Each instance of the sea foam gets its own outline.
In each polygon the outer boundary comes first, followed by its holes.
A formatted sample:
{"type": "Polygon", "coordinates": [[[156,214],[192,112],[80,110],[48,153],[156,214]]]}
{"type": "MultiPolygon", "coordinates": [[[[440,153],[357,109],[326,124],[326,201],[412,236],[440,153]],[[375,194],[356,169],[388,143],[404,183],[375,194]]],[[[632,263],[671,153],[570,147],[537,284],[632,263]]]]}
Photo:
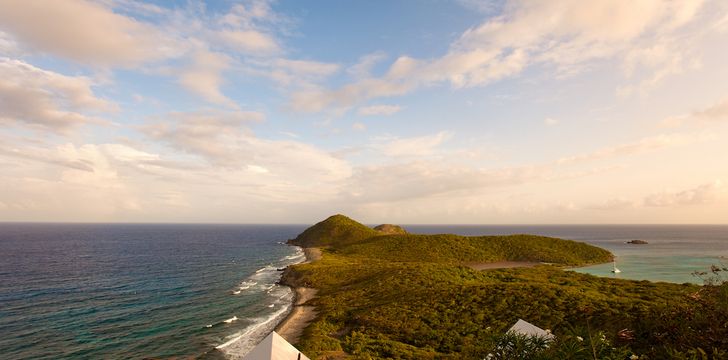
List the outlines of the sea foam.
{"type": "Polygon", "coordinates": [[[226,338],[223,344],[216,346],[217,349],[223,351],[228,358],[236,359],[241,358],[274,329],[288,314],[291,310],[293,305],[293,293],[289,287],[278,285],[281,275],[280,269],[290,265],[305,261],[305,252],[297,246],[293,254],[282,257],[274,264],[269,264],[258,269],[251,275],[244,279],[232,293],[241,296],[258,296],[262,293],[268,300],[263,302],[258,316],[244,319],[252,324],[226,338]]]}

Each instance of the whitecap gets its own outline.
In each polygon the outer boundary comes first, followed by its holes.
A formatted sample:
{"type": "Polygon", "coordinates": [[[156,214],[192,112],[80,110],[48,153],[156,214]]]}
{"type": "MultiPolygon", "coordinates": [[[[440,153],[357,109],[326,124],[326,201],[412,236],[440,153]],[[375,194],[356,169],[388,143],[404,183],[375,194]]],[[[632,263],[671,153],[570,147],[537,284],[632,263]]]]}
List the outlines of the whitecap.
{"type": "MultiPolygon", "coordinates": [[[[278,310],[263,317],[252,319],[255,323],[249,326],[242,331],[231,336],[229,340],[220,345],[215,348],[224,351],[228,356],[235,357],[242,357],[248,352],[274,328],[287,314],[291,308],[291,304],[283,306],[278,310]]],[[[292,294],[289,289],[289,294],[292,294]]]]}

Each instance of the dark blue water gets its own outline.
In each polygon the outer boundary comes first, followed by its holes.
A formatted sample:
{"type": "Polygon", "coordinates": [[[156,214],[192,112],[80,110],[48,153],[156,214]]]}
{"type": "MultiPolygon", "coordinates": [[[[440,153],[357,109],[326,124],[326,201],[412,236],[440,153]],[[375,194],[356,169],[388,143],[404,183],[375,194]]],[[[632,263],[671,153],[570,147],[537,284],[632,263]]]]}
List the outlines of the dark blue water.
{"type": "MultiPolygon", "coordinates": [[[[303,260],[300,250],[280,243],[299,234],[307,226],[193,225],[151,225],[9,224],[0,224],[0,359],[117,358],[188,356],[214,357],[223,354],[232,358],[243,353],[269,332],[288,311],[292,297],[289,288],[274,285],[280,274],[278,268],[303,260]]],[[[404,227],[414,233],[454,233],[469,235],[532,233],[585,241],[608,249],[617,255],[621,278],[700,282],[690,274],[728,256],[728,226],[411,226],[404,227]],[[623,242],[634,239],[648,240],[650,245],[628,245],[623,242]]],[[[612,264],[578,270],[610,277],[612,264]]]]}
{"type": "Polygon", "coordinates": [[[279,244],[301,232],[305,226],[161,225],[0,224],[0,359],[119,358],[164,357],[178,355],[202,355],[240,333],[246,332],[255,339],[266,327],[256,326],[277,315],[283,317],[291,299],[290,289],[274,285],[280,276],[276,268],[302,259],[296,248],[279,244]],[[236,317],[228,323],[223,321],[236,317]]]}

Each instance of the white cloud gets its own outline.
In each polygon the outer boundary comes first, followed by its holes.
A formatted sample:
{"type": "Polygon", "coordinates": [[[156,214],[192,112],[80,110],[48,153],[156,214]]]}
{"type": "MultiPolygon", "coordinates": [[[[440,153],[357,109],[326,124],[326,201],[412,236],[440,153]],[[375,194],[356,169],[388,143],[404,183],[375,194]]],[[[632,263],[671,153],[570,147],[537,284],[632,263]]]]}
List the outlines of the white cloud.
{"type": "Polygon", "coordinates": [[[329,182],[347,177],[350,172],[349,164],[314,146],[291,140],[272,140],[256,137],[247,127],[250,123],[262,120],[262,115],[258,113],[230,112],[197,112],[195,113],[172,113],[157,123],[143,128],[144,132],[153,139],[162,141],[177,150],[204,158],[211,165],[232,170],[244,168],[255,173],[271,176],[287,186],[296,187],[312,183],[329,182]],[[297,179],[294,185],[289,179],[297,179]],[[263,169],[267,171],[255,171],[263,169]]]}
{"type": "Polygon", "coordinates": [[[39,3],[31,1],[15,0],[0,0],[0,29],[11,34],[24,44],[39,51],[59,55],[83,63],[102,66],[134,66],[145,62],[162,59],[170,55],[169,41],[156,28],[122,15],[116,14],[111,9],[99,3],[81,0],[75,1],[62,0],[39,3]]]}
{"type": "Polygon", "coordinates": [[[116,104],[96,96],[92,89],[93,82],[85,77],[71,77],[38,68],[21,61],[0,58],[0,121],[13,124],[23,124],[34,128],[59,132],[63,132],[82,124],[104,122],[100,119],[86,114],[89,112],[95,113],[113,111],[117,110],[116,104]]]}
{"type": "Polygon", "coordinates": [[[633,208],[640,205],[634,201],[621,197],[617,198],[613,198],[601,203],[592,205],[585,207],[588,209],[607,211],[616,211],[633,208]]]}
{"type": "Polygon", "coordinates": [[[358,110],[358,114],[364,116],[379,116],[377,115],[387,116],[392,115],[398,112],[402,109],[399,105],[369,105],[371,106],[360,107],[358,110]]]}
{"type": "Polygon", "coordinates": [[[254,30],[221,30],[215,34],[225,43],[225,45],[231,49],[257,55],[267,55],[276,53],[280,51],[280,49],[275,39],[270,35],[254,30]]]}
{"type": "Polygon", "coordinates": [[[554,126],[559,124],[560,122],[559,120],[552,118],[547,118],[545,119],[544,120],[544,124],[548,126],[554,126]]]}
{"type": "Polygon", "coordinates": [[[347,73],[348,73],[355,78],[360,79],[367,78],[371,76],[371,71],[374,66],[379,63],[386,59],[387,55],[383,52],[379,51],[373,53],[362,56],[356,64],[352,66],[347,69],[347,73]]]}
{"type": "Polygon", "coordinates": [[[179,73],[179,83],[189,90],[201,96],[208,101],[233,108],[237,106],[234,102],[223,94],[220,88],[224,82],[222,72],[230,67],[230,58],[224,54],[211,52],[205,49],[200,49],[193,54],[191,63],[179,73]]]}
{"type": "Polygon", "coordinates": [[[723,121],[728,121],[728,98],[725,98],[703,109],[682,115],[670,117],[662,121],[665,126],[678,126],[686,123],[690,123],[694,124],[699,123],[707,123],[723,121]]]}
{"type": "Polygon", "coordinates": [[[453,133],[446,131],[442,131],[432,135],[427,135],[418,137],[400,138],[386,141],[375,146],[380,152],[387,156],[394,157],[417,157],[426,156],[434,154],[437,148],[452,137],[453,133]]]}
{"type": "Polygon", "coordinates": [[[264,119],[263,113],[232,111],[227,112],[215,111],[199,111],[197,112],[177,112],[168,114],[164,119],[149,125],[145,125],[142,129],[145,133],[154,139],[165,142],[178,149],[188,153],[201,156],[216,165],[229,166],[235,166],[245,162],[250,156],[244,152],[237,153],[235,149],[236,143],[241,134],[248,132],[247,126],[252,122],[258,122],[264,119]]]}
{"type": "Polygon", "coordinates": [[[341,67],[337,64],[304,60],[295,60],[283,58],[277,58],[261,62],[250,62],[253,67],[251,72],[257,75],[266,77],[271,79],[277,83],[284,86],[306,87],[310,87],[315,83],[320,81],[338,72],[341,67]]]}
{"type": "MultiPolygon", "coordinates": [[[[555,66],[558,73],[575,73],[590,61],[613,58],[671,35],[679,28],[691,22],[698,16],[702,1],[683,2],[679,1],[645,0],[637,3],[622,1],[598,0],[589,2],[588,6],[581,1],[560,0],[543,2],[511,1],[505,6],[502,14],[464,32],[445,55],[431,60],[423,60],[402,56],[394,61],[385,75],[377,78],[367,77],[333,90],[323,89],[304,89],[291,95],[290,107],[297,111],[316,112],[330,107],[340,112],[370,99],[403,95],[418,88],[448,83],[454,88],[483,86],[502,79],[518,75],[527,67],[538,64],[555,66]]],[[[683,65],[664,57],[654,65],[658,68],[649,83],[656,83],[669,74],[679,72],[683,65]]],[[[630,61],[634,64],[651,65],[635,54],[630,61]]]]}
{"type": "Polygon", "coordinates": [[[10,35],[4,32],[0,31],[0,56],[14,57],[18,57],[22,52],[16,41],[11,38],[10,35]]]}
{"type": "Polygon", "coordinates": [[[358,122],[352,124],[352,129],[356,130],[357,131],[365,131],[366,129],[366,125],[362,123],[358,122]]]}
{"type": "Polygon", "coordinates": [[[728,120],[728,98],[727,98],[707,108],[697,112],[693,113],[693,116],[701,119],[717,121],[722,120],[728,120]]]}
{"type": "Polygon", "coordinates": [[[625,156],[650,151],[678,146],[683,146],[699,142],[713,139],[714,137],[709,134],[703,133],[676,133],[672,134],[663,134],[655,136],[646,137],[635,142],[621,144],[604,148],[593,152],[561,158],[557,162],[560,164],[567,164],[579,162],[591,161],[620,156],[625,156]]]}
{"type": "Polygon", "coordinates": [[[714,182],[701,185],[690,189],[679,191],[665,191],[647,196],[644,200],[644,205],[651,207],[667,207],[685,205],[696,205],[710,203],[716,201],[723,191],[722,181],[714,181],[714,182]]]}

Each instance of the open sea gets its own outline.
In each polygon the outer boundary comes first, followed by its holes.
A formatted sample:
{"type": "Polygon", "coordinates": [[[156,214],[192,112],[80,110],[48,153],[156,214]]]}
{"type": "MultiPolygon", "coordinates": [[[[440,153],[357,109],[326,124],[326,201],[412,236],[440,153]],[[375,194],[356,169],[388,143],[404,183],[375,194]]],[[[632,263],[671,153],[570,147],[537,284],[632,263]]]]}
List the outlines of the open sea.
{"type": "MultiPolygon", "coordinates": [[[[0,223],[0,359],[74,359],[167,357],[238,358],[266,335],[289,311],[292,299],[290,288],[276,285],[282,267],[305,260],[301,249],[282,244],[303,231],[308,225],[51,224],[0,223]]],[[[728,226],[639,225],[581,226],[442,226],[404,225],[408,231],[416,233],[451,233],[475,235],[530,233],[584,241],[611,250],[617,257],[617,266],[623,271],[616,276],[627,279],[701,283],[690,273],[708,269],[711,264],[728,263],[728,226]],[[629,245],[624,242],[636,239],[647,240],[649,245],[629,245]]],[[[612,263],[575,270],[602,276],[612,276],[612,263]]]]}

